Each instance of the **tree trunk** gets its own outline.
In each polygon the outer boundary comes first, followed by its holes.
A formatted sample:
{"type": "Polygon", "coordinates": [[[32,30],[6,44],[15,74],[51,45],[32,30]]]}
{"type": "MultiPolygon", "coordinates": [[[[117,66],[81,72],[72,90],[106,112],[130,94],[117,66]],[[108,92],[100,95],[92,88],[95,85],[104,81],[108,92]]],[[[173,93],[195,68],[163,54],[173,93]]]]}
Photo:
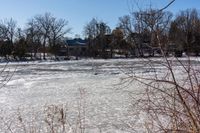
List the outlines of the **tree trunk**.
{"type": "Polygon", "coordinates": [[[43,44],[43,59],[46,60],[46,55],[45,57],[46,52],[45,41],[47,39],[44,39],[43,44]]]}

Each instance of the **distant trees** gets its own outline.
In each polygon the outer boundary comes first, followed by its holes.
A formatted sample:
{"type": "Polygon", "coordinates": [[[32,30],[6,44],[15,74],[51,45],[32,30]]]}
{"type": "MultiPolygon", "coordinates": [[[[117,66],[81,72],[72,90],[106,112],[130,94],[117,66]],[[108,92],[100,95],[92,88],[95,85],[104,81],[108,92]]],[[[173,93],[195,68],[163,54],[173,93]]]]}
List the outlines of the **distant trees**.
{"type": "Polygon", "coordinates": [[[124,32],[131,44],[137,49],[139,56],[143,56],[143,49],[142,42],[150,44],[149,45],[149,47],[159,47],[163,47],[163,45],[161,46],[158,43],[158,36],[160,38],[167,35],[169,27],[172,17],[172,13],[168,12],[165,12],[154,9],[147,9],[149,10],[140,11],[131,13],[131,15],[119,18],[119,26],[124,29],[124,32]]]}
{"type": "Polygon", "coordinates": [[[116,49],[118,53],[118,54],[125,55],[127,57],[129,53],[128,50],[129,52],[131,47],[130,44],[125,40],[125,36],[123,30],[124,29],[119,28],[121,27],[116,27],[112,32],[111,37],[112,35],[112,41],[109,46],[111,50],[110,49],[111,53],[111,57],[112,59],[113,49],[116,49]]]}
{"type": "Polygon", "coordinates": [[[64,39],[64,36],[68,33],[69,33],[71,29],[70,28],[66,28],[66,27],[68,24],[68,22],[67,21],[63,19],[59,19],[53,18],[51,25],[50,32],[49,40],[50,48],[51,53],[52,53],[56,56],[59,50],[60,46],[62,43],[64,39]]]}
{"type": "Polygon", "coordinates": [[[89,50],[90,56],[96,57],[98,56],[104,58],[112,58],[114,53],[114,51],[118,50],[118,53],[125,54],[127,57],[128,53],[123,51],[127,51],[128,47],[129,47],[128,44],[124,38],[123,28],[117,27],[111,31],[110,27],[104,22],[102,21],[98,21],[98,20],[93,18],[84,28],[84,33],[86,37],[88,40],[89,50]]]}
{"type": "Polygon", "coordinates": [[[32,19],[27,23],[27,26],[25,30],[27,43],[28,46],[28,50],[31,55],[31,58],[34,58],[32,57],[36,58],[36,55],[40,48],[41,48],[41,44],[42,34],[40,28],[42,28],[38,26],[36,20],[32,19]]]}
{"type": "MultiPolygon", "coordinates": [[[[143,26],[138,29],[142,29],[142,28],[148,31],[149,31],[151,39],[150,45],[158,47],[159,46],[158,41],[158,37],[156,36],[160,36],[160,37],[166,34],[167,34],[168,30],[169,30],[170,24],[172,17],[172,13],[168,12],[158,11],[160,10],[149,9],[151,10],[144,11],[137,13],[137,14],[142,17],[138,17],[141,18],[141,25],[143,26]]],[[[143,29],[142,32],[144,31],[143,29]]]]}
{"type": "Polygon", "coordinates": [[[27,42],[26,37],[23,31],[19,28],[18,28],[16,32],[16,37],[13,48],[13,52],[12,54],[14,57],[15,60],[17,55],[18,58],[19,57],[20,60],[27,54],[28,50],[27,42]]]}
{"type": "Polygon", "coordinates": [[[107,51],[105,51],[108,46],[108,44],[106,42],[106,35],[110,34],[111,33],[111,29],[110,28],[106,23],[102,21],[98,21],[97,19],[93,18],[84,28],[84,33],[87,38],[88,38],[89,42],[90,55],[93,55],[95,58],[98,54],[102,54],[100,56],[104,58],[105,58],[106,54],[105,52],[107,51]],[[101,51],[98,51],[99,50],[101,51]]]}
{"type": "Polygon", "coordinates": [[[101,55],[102,58],[107,58],[108,54],[107,56],[106,50],[108,47],[108,43],[105,42],[107,42],[106,39],[106,35],[110,34],[111,33],[111,29],[110,28],[107,24],[103,22],[99,22],[97,25],[97,33],[98,33],[97,37],[95,41],[96,41],[96,45],[99,49],[101,51],[99,51],[101,55]]]}
{"type": "Polygon", "coordinates": [[[61,44],[63,44],[64,39],[67,33],[69,33],[71,29],[67,27],[68,23],[67,21],[63,19],[59,19],[55,17],[49,13],[45,13],[44,15],[37,15],[28,21],[25,29],[17,28],[16,22],[12,19],[8,20],[4,20],[0,21],[0,55],[2,56],[9,57],[11,54],[14,58],[18,57],[21,59],[22,57],[30,55],[31,58],[37,58],[37,53],[39,53],[43,52],[43,59],[46,59],[46,53],[49,52],[55,55],[55,57],[58,53],[61,44]]]}
{"type": "Polygon", "coordinates": [[[96,19],[92,19],[84,28],[85,35],[88,40],[90,56],[94,56],[101,55],[101,57],[105,56],[108,52],[108,48],[110,53],[110,57],[113,57],[113,49],[125,49],[130,51],[124,53],[128,53],[136,56],[141,57],[145,56],[145,52],[150,56],[154,56],[155,53],[168,55],[168,53],[173,53],[177,56],[181,56],[182,52],[199,54],[200,50],[199,40],[200,36],[200,24],[199,13],[196,9],[181,11],[172,21],[173,13],[166,11],[157,9],[153,9],[149,8],[151,9],[137,11],[119,18],[119,22],[117,28],[110,32],[111,30],[104,22],[102,23],[96,19]],[[118,47],[120,46],[126,46],[126,48],[118,47]],[[105,27],[108,27],[107,31],[105,27]],[[124,43],[126,45],[120,45],[124,43]]]}
{"type": "Polygon", "coordinates": [[[199,41],[200,35],[200,21],[199,12],[195,9],[187,9],[189,10],[182,11],[176,16],[175,20],[171,23],[170,34],[170,39],[177,44],[179,45],[177,46],[183,50],[181,51],[184,51],[189,54],[190,53],[196,53],[196,55],[198,55],[200,51],[200,39],[199,41]]]}
{"type": "Polygon", "coordinates": [[[51,26],[52,18],[51,14],[47,13],[44,14],[46,15],[40,15],[36,16],[33,18],[35,22],[37,25],[39,31],[37,32],[39,32],[41,37],[40,39],[42,46],[43,55],[43,59],[47,59],[45,58],[46,52],[46,46],[48,42],[48,38],[50,35],[50,30],[51,26]]]}
{"type": "Polygon", "coordinates": [[[14,19],[6,20],[7,19],[3,20],[0,22],[0,36],[1,40],[5,40],[10,42],[12,45],[13,43],[16,30],[16,21],[12,20],[14,19]]]}
{"type": "Polygon", "coordinates": [[[7,56],[12,54],[12,52],[14,40],[15,35],[16,31],[16,21],[15,21],[12,19],[8,20],[2,20],[0,23],[0,44],[1,42],[0,47],[1,48],[0,53],[1,55],[6,57],[7,59],[7,56]]]}
{"type": "Polygon", "coordinates": [[[42,45],[43,57],[45,60],[46,50],[47,52],[46,47],[49,46],[51,52],[56,55],[58,51],[60,42],[62,41],[67,32],[68,33],[70,30],[70,28],[65,29],[68,23],[66,20],[62,19],[58,19],[53,16],[49,13],[45,13],[44,15],[40,15],[36,16],[28,23],[28,27],[27,30],[29,33],[29,34],[31,41],[33,41],[33,37],[36,37],[38,42],[42,45]]]}

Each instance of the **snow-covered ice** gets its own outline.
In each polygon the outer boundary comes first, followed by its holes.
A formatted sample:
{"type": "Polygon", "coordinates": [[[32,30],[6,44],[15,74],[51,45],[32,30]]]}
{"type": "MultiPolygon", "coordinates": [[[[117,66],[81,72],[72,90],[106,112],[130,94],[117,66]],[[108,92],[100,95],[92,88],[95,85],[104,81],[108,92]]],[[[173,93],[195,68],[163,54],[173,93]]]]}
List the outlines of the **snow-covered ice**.
{"type": "MultiPolygon", "coordinates": [[[[39,112],[44,110],[44,106],[49,105],[66,105],[68,109],[70,120],[71,118],[72,124],[74,119],[73,116],[73,111],[77,110],[77,104],[80,100],[80,90],[84,90],[85,119],[88,126],[88,131],[92,132],[98,128],[105,132],[128,132],[128,126],[124,123],[129,123],[139,118],[132,118],[130,112],[128,112],[131,105],[129,92],[135,92],[140,91],[140,86],[136,83],[129,84],[128,86],[120,84],[121,78],[125,78],[128,74],[133,73],[140,74],[151,73],[152,71],[149,64],[149,60],[145,59],[118,59],[104,60],[84,59],[86,60],[72,61],[50,62],[51,61],[41,62],[37,62],[9,63],[7,67],[4,69],[5,63],[0,65],[1,70],[5,71],[1,75],[2,87],[0,90],[0,107],[3,113],[3,116],[8,117],[12,115],[15,111],[19,109],[26,114],[28,112],[39,112]]],[[[165,69],[162,64],[162,59],[157,59],[153,59],[153,64],[160,75],[165,69]]],[[[192,60],[199,66],[199,59],[196,58],[192,60]]],[[[188,59],[180,59],[183,61],[188,59]]]]}

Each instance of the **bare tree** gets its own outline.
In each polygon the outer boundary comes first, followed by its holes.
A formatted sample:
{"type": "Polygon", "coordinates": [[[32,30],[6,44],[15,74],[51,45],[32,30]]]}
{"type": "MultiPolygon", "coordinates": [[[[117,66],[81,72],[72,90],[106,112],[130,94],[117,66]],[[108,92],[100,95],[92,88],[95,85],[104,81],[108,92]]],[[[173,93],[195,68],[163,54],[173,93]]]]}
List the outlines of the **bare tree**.
{"type": "Polygon", "coordinates": [[[16,38],[14,42],[13,50],[12,54],[14,57],[14,59],[17,59],[16,56],[19,57],[20,60],[22,60],[22,58],[26,56],[28,51],[27,50],[27,42],[26,37],[24,33],[21,28],[18,28],[16,34],[16,38]]]}
{"type": "Polygon", "coordinates": [[[195,9],[188,9],[184,11],[181,11],[177,16],[173,22],[171,26],[170,34],[171,36],[171,40],[177,44],[175,45],[181,45],[182,51],[184,50],[188,54],[192,52],[196,53],[197,56],[200,51],[200,47],[198,43],[199,43],[198,38],[200,36],[199,32],[200,30],[199,25],[200,21],[199,12],[195,9]]]}
{"type": "Polygon", "coordinates": [[[127,38],[132,44],[132,46],[136,48],[139,54],[139,56],[143,56],[143,48],[142,44],[143,42],[147,42],[149,43],[149,47],[158,47],[158,42],[157,37],[158,35],[163,37],[167,35],[168,31],[172,16],[172,13],[168,12],[164,12],[154,9],[150,9],[148,10],[140,11],[131,13],[129,16],[125,16],[119,19],[120,20],[119,25],[120,27],[124,29],[124,32],[127,37],[127,38]]]}
{"type": "Polygon", "coordinates": [[[93,18],[90,22],[85,25],[84,30],[84,32],[83,30],[85,36],[88,40],[88,48],[89,56],[91,56],[95,57],[97,52],[96,48],[95,47],[95,43],[94,39],[96,38],[98,34],[97,33],[97,27],[96,27],[98,22],[97,19],[93,18]]]}
{"type": "Polygon", "coordinates": [[[96,27],[98,23],[98,20],[94,18],[89,22],[89,23],[85,25],[84,29],[84,33],[87,39],[88,38],[93,39],[98,35],[97,31],[97,27],[96,27]]]}
{"type": "Polygon", "coordinates": [[[28,43],[29,50],[27,50],[31,53],[31,58],[33,58],[33,56],[36,58],[36,55],[38,51],[41,46],[42,35],[41,31],[41,27],[37,25],[37,23],[35,19],[31,19],[27,24],[27,26],[25,30],[27,43],[28,43]],[[33,52],[35,54],[33,55],[32,54],[33,52]]]}
{"type": "Polygon", "coordinates": [[[111,57],[112,59],[113,49],[117,49],[119,55],[120,53],[121,55],[124,54],[127,58],[128,54],[129,50],[130,52],[130,47],[129,43],[125,40],[125,36],[123,31],[124,30],[118,27],[117,27],[112,31],[111,38],[112,36],[111,41],[111,43],[109,45],[111,57]]]}
{"type": "Polygon", "coordinates": [[[0,25],[1,29],[1,34],[2,34],[4,39],[12,43],[13,44],[15,34],[16,30],[16,21],[15,21],[11,18],[10,20],[6,20],[6,18],[3,22],[2,20],[0,25]]]}
{"type": "Polygon", "coordinates": [[[59,48],[60,42],[63,41],[64,38],[66,34],[70,32],[71,29],[69,28],[66,29],[66,27],[68,23],[67,21],[63,19],[59,19],[53,18],[51,25],[51,29],[49,38],[50,42],[50,47],[52,48],[52,52],[56,55],[57,52],[59,48]]]}
{"type": "Polygon", "coordinates": [[[42,48],[43,52],[43,59],[46,59],[46,46],[48,43],[48,39],[50,35],[51,29],[51,23],[52,23],[54,18],[52,16],[50,13],[45,13],[44,15],[40,15],[35,17],[35,19],[37,23],[37,24],[40,28],[40,29],[42,36],[42,42],[43,50],[42,48]]]}
{"type": "Polygon", "coordinates": [[[105,50],[107,46],[106,47],[107,43],[106,45],[106,40],[105,36],[111,33],[111,29],[110,28],[105,22],[101,21],[99,21],[93,18],[85,27],[84,30],[85,35],[89,40],[89,48],[90,48],[93,50],[89,52],[91,52],[93,56],[97,56],[95,55],[99,54],[104,58],[105,58],[105,50]],[[100,53],[99,52],[100,49],[100,53]]]}
{"type": "Polygon", "coordinates": [[[68,23],[66,20],[62,19],[58,19],[49,13],[45,13],[44,15],[40,15],[36,16],[28,22],[27,33],[29,41],[32,44],[36,43],[36,47],[34,46],[32,46],[32,51],[34,48],[35,54],[38,49],[38,47],[41,43],[42,44],[43,58],[43,59],[47,58],[45,56],[47,51],[46,48],[48,46],[50,47],[52,52],[53,52],[55,55],[58,49],[56,48],[59,47],[61,40],[62,42],[66,34],[70,32],[70,28],[66,28],[66,27],[68,23]]]}
{"type": "Polygon", "coordinates": [[[3,42],[4,43],[0,46],[3,48],[0,48],[4,50],[0,52],[2,53],[1,54],[5,56],[10,55],[12,52],[14,40],[15,35],[16,31],[16,21],[15,21],[12,19],[8,20],[4,19],[6,20],[0,22],[0,38],[3,42]]]}

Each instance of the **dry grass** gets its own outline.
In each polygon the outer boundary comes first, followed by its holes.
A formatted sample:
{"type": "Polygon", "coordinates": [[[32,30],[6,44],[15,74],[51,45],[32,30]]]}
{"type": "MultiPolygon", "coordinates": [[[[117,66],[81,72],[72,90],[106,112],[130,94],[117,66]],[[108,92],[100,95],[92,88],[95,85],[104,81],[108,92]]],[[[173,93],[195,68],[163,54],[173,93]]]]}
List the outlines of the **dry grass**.
{"type": "Polygon", "coordinates": [[[66,105],[45,105],[43,110],[43,114],[42,112],[34,112],[34,108],[32,112],[25,112],[26,110],[22,108],[20,109],[15,113],[11,116],[6,116],[5,117],[3,112],[1,113],[0,126],[0,132],[11,133],[85,133],[86,124],[85,123],[85,94],[86,93],[85,89],[79,89],[79,98],[77,101],[77,108],[73,115],[75,115],[73,121],[71,120],[70,115],[72,114],[68,114],[68,110],[70,107],[66,105]]]}

